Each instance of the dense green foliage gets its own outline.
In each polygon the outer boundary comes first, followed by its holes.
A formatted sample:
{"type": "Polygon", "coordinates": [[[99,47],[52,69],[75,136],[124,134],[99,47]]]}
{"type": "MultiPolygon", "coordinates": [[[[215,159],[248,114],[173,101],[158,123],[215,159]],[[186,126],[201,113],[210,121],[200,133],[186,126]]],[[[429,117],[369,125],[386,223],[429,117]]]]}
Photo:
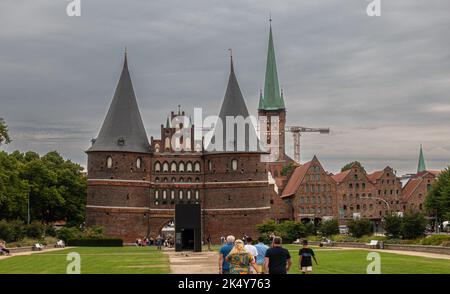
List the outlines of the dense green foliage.
{"type": "Polygon", "coordinates": [[[366,219],[360,219],[358,220],[352,220],[347,223],[348,228],[351,235],[357,238],[359,238],[365,235],[370,235],[373,231],[373,225],[370,220],[366,219]]]}
{"type": "Polygon", "coordinates": [[[35,152],[22,153],[16,151],[10,154],[0,151],[0,219],[6,219],[10,220],[17,219],[27,221],[27,214],[28,196],[30,200],[31,220],[47,223],[64,220],[70,225],[78,225],[84,221],[84,215],[86,199],[86,179],[82,172],[82,167],[68,160],[63,159],[56,151],[50,152],[41,157],[35,152]]]}
{"type": "Polygon", "coordinates": [[[383,224],[386,236],[390,237],[391,238],[400,238],[402,234],[402,217],[399,216],[395,214],[391,214],[393,215],[388,215],[384,217],[384,224],[383,224]]]}
{"type": "Polygon", "coordinates": [[[428,194],[425,200],[425,206],[429,211],[430,215],[437,215],[438,219],[442,221],[446,221],[450,220],[450,167],[449,167],[440,173],[437,180],[433,185],[431,190],[428,194]]]}
{"type": "Polygon", "coordinates": [[[334,235],[339,234],[339,224],[337,220],[327,220],[329,221],[324,221],[321,223],[320,230],[321,235],[328,237],[334,235]]]}
{"type": "Polygon", "coordinates": [[[40,222],[36,221],[26,225],[23,221],[19,220],[10,220],[12,221],[0,220],[0,240],[3,240],[7,242],[15,242],[20,241],[26,237],[32,239],[38,240],[45,236],[55,236],[54,229],[49,225],[45,225],[40,222]]]}
{"type": "Polygon", "coordinates": [[[4,118],[0,118],[0,145],[4,144],[2,143],[8,144],[12,141],[11,140],[9,136],[8,127],[3,119],[4,118]]]}
{"type": "Polygon", "coordinates": [[[401,232],[404,239],[414,239],[423,236],[425,231],[427,222],[425,218],[421,213],[417,212],[409,212],[411,213],[407,213],[403,216],[402,223],[401,232]]]}
{"type": "Polygon", "coordinates": [[[290,163],[290,164],[283,167],[280,174],[282,175],[280,176],[286,176],[292,172],[297,166],[298,168],[298,164],[296,163],[290,163]]]}

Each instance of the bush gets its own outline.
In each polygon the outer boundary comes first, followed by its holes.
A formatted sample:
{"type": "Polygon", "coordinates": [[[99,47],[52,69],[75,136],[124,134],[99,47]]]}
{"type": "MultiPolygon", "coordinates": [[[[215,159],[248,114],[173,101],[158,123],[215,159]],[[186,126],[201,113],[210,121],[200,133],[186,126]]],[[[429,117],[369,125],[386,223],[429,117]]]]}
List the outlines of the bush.
{"type": "Polygon", "coordinates": [[[63,227],[57,231],[57,235],[58,239],[64,240],[67,244],[67,241],[71,239],[75,239],[80,238],[80,235],[81,233],[79,229],[75,227],[63,227]]]}
{"type": "Polygon", "coordinates": [[[334,235],[339,234],[339,225],[337,220],[329,220],[321,223],[320,230],[321,235],[328,237],[334,235]]]}
{"type": "Polygon", "coordinates": [[[284,222],[280,224],[280,228],[281,236],[282,237],[285,244],[290,243],[294,241],[299,238],[303,238],[307,236],[305,227],[302,223],[293,221],[284,221],[284,222]]]}
{"type": "Polygon", "coordinates": [[[429,245],[444,246],[442,245],[446,242],[450,242],[450,235],[432,235],[422,239],[420,243],[422,245],[429,245]]]}
{"type": "Polygon", "coordinates": [[[27,237],[37,239],[42,238],[42,236],[44,232],[44,225],[41,223],[37,221],[33,221],[33,222],[25,226],[25,233],[27,237]]]}
{"type": "Polygon", "coordinates": [[[421,213],[415,212],[410,212],[412,213],[407,213],[403,216],[402,227],[402,235],[404,239],[414,239],[423,236],[425,231],[427,222],[425,218],[421,213]]]}
{"type": "Polygon", "coordinates": [[[309,222],[305,224],[304,225],[306,231],[306,235],[310,236],[314,236],[317,235],[317,229],[314,223],[310,222],[309,222]]]}
{"type": "Polygon", "coordinates": [[[123,241],[122,239],[110,238],[92,239],[94,238],[82,238],[78,239],[70,239],[67,241],[67,245],[70,246],[78,246],[97,247],[122,247],[123,245],[123,241]]]}
{"type": "Polygon", "coordinates": [[[23,222],[18,220],[14,220],[7,222],[6,220],[2,220],[1,222],[0,220],[0,239],[5,241],[6,242],[14,242],[22,240],[25,236],[25,231],[24,224],[23,222]]]}
{"type": "Polygon", "coordinates": [[[54,226],[50,225],[46,225],[44,231],[45,229],[45,235],[48,236],[55,237],[57,236],[57,232],[54,226]]]}
{"type": "Polygon", "coordinates": [[[393,215],[389,215],[384,217],[384,230],[386,231],[386,235],[392,238],[398,238],[401,236],[402,232],[402,221],[403,223],[402,217],[399,216],[394,214],[393,215]]]}
{"type": "Polygon", "coordinates": [[[373,231],[373,226],[370,220],[366,219],[361,219],[359,220],[352,220],[347,223],[347,224],[349,231],[354,237],[359,238],[365,235],[370,235],[373,231]]]}
{"type": "Polygon", "coordinates": [[[278,224],[273,220],[269,220],[261,224],[256,225],[256,228],[259,234],[262,235],[268,235],[277,231],[278,227],[278,224]]]}

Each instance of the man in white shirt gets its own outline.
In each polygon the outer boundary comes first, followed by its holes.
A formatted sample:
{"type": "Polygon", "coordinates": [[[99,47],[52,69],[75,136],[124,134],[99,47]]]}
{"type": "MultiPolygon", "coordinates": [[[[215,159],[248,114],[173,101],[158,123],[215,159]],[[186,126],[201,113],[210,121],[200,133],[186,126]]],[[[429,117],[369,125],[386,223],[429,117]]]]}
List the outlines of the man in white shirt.
{"type": "MultiPolygon", "coordinates": [[[[252,244],[252,238],[248,236],[247,238],[246,236],[246,245],[244,246],[245,250],[251,254],[253,257],[255,261],[258,254],[257,248],[253,245],[252,244]]],[[[251,271],[254,274],[256,274],[252,266],[251,271]]]]}

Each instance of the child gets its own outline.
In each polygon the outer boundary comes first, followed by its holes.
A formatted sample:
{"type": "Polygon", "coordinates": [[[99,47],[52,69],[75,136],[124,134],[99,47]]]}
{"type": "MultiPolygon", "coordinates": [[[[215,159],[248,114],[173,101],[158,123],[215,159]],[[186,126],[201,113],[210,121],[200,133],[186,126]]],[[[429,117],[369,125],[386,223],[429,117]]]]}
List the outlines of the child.
{"type": "Polygon", "coordinates": [[[318,265],[314,252],[311,248],[308,247],[308,242],[307,240],[303,240],[303,247],[299,252],[299,257],[300,255],[299,262],[299,268],[302,272],[304,274],[311,273],[312,271],[312,258],[313,258],[316,264],[317,265],[318,265]]]}

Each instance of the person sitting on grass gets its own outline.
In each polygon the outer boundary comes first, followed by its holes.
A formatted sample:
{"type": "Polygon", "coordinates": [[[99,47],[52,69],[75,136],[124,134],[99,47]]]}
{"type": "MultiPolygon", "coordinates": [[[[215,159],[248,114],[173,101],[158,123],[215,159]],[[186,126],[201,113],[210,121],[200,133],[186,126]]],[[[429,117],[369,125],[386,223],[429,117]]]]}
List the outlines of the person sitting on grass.
{"type": "Polygon", "coordinates": [[[6,255],[10,255],[10,250],[6,249],[6,243],[4,241],[0,241],[0,251],[1,253],[6,255]]]}
{"type": "Polygon", "coordinates": [[[230,274],[251,274],[251,267],[256,271],[255,260],[251,253],[246,250],[244,246],[244,242],[241,240],[236,240],[233,248],[230,252],[226,258],[226,261],[230,263],[230,274]]]}
{"type": "Polygon", "coordinates": [[[299,250],[299,257],[300,255],[299,262],[299,268],[302,272],[304,274],[312,273],[312,260],[313,258],[315,262],[317,266],[318,265],[314,252],[311,248],[308,247],[308,242],[307,240],[303,240],[303,248],[299,250]]]}

